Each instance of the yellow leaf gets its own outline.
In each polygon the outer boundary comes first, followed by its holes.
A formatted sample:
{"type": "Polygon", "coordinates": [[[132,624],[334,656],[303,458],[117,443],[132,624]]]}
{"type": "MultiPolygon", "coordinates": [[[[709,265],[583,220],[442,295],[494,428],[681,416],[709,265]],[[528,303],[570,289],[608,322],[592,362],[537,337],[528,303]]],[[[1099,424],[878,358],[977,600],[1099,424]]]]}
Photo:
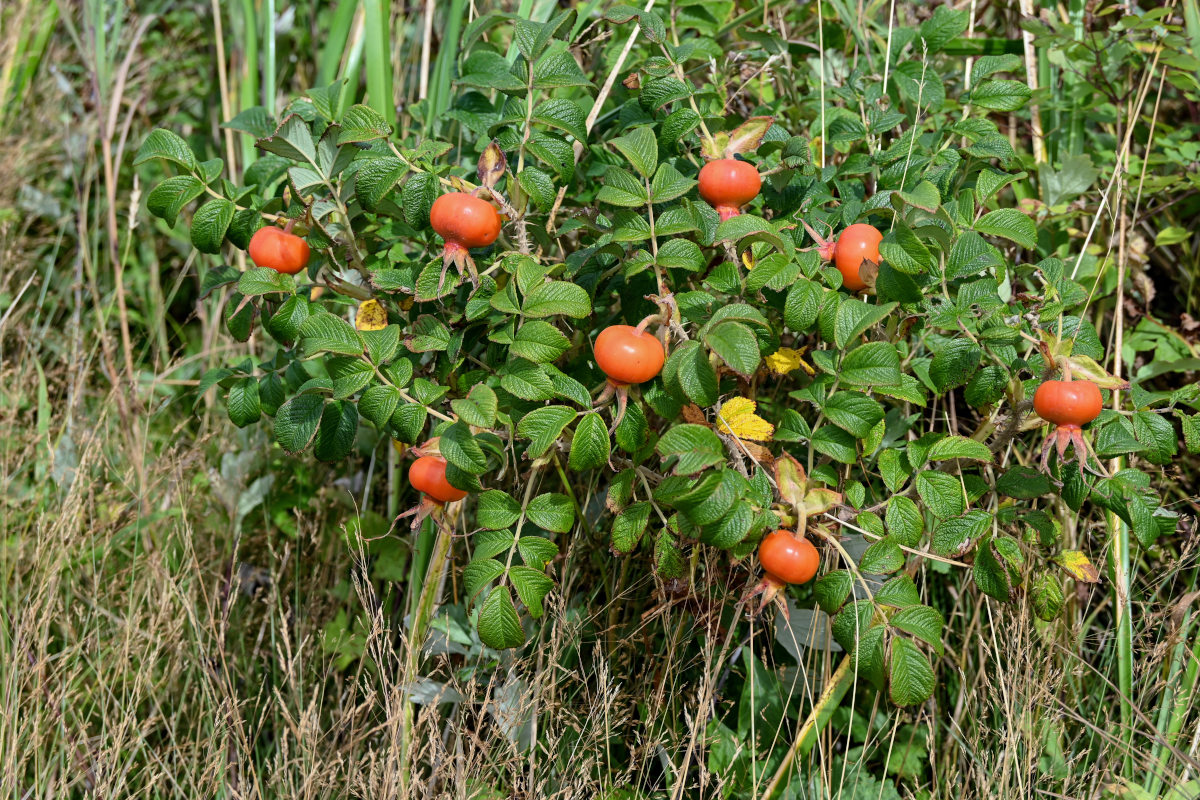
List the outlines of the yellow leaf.
{"type": "Polygon", "coordinates": [[[798,350],[786,347],[782,347],[774,353],[766,357],[766,363],[771,370],[780,375],[785,375],[796,369],[802,369],[810,375],[814,375],[814,370],[802,357],[807,347],[802,348],[798,350]]]}
{"type": "Polygon", "coordinates": [[[387,316],[386,312],[377,300],[371,299],[360,304],[355,320],[355,325],[358,330],[365,331],[381,330],[387,326],[387,316]]]}
{"type": "Polygon", "coordinates": [[[718,413],[718,427],[720,431],[740,438],[758,441],[770,441],[774,432],[774,426],[755,414],[756,401],[741,397],[735,397],[724,403],[718,413]]]}
{"type": "Polygon", "coordinates": [[[1098,583],[1100,579],[1099,572],[1083,552],[1075,550],[1065,550],[1051,559],[1057,564],[1079,581],[1089,583],[1098,583]]]}
{"type": "Polygon", "coordinates": [[[752,271],[756,264],[756,260],[752,251],[751,248],[747,248],[742,254],[742,260],[743,264],[748,271],[752,271]]]}

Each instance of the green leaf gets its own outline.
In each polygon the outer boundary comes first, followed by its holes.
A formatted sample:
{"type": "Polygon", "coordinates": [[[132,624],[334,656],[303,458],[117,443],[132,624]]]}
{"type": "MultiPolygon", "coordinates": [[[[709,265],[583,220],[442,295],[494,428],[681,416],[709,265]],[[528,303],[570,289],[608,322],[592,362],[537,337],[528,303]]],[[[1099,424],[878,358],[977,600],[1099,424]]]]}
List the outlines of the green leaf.
{"type": "Polygon", "coordinates": [[[692,475],[706,468],[725,461],[724,448],[719,438],[710,428],[697,424],[683,424],[673,426],[663,434],[655,449],[666,463],[675,457],[673,475],[692,475]]]}
{"type": "Polygon", "coordinates": [[[934,552],[949,557],[956,557],[970,550],[978,540],[992,528],[993,516],[988,512],[978,509],[973,509],[960,516],[951,517],[943,520],[935,527],[930,545],[934,552]]]}
{"type": "Polygon", "coordinates": [[[539,570],[544,570],[546,566],[559,552],[557,545],[548,539],[536,535],[524,534],[517,544],[518,551],[526,565],[539,570]]]}
{"type": "Polygon", "coordinates": [[[971,85],[978,85],[980,81],[998,72],[1017,72],[1022,70],[1023,63],[1020,57],[1014,54],[1005,54],[1003,55],[987,55],[977,58],[971,70],[971,85]]]}
{"type": "Polygon", "coordinates": [[[398,406],[391,418],[390,425],[395,431],[396,436],[402,443],[415,444],[420,438],[427,420],[428,412],[424,406],[414,403],[406,403],[398,406]]]}
{"type": "Polygon", "coordinates": [[[341,122],[341,126],[337,139],[337,145],[356,143],[388,138],[392,132],[392,128],[380,113],[369,106],[361,104],[356,104],[346,111],[341,122]]]}
{"type": "Polygon", "coordinates": [[[334,399],[339,400],[345,399],[358,392],[368,385],[374,376],[374,370],[372,366],[361,359],[345,357],[329,358],[326,363],[327,370],[333,383],[332,388],[334,399]]]}
{"type": "Polygon", "coordinates": [[[709,407],[716,403],[718,395],[718,381],[716,372],[709,360],[707,352],[699,342],[690,340],[676,347],[668,361],[668,366],[664,368],[664,382],[667,375],[673,375],[687,398],[701,407],[709,407]]]}
{"type": "Polygon", "coordinates": [[[1016,209],[1007,208],[995,210],[986,214],[974,224],[974,229],[980,233],[1007,239],[1016,243],[1027,249],[1034,249],[1037,244],[1037,230],[1032,220],[1026,214],[1016,209]]]}
{"type": "Polygon", "coordinates": [[[939,655],[943,654],[942,632],[945,622],[940,612],[930,606],[922,605],[914,605],[898,612],[891,617],[889,622],[891,626],[917,637],[931,646],[939,655]]]}
{"type": "Polygon", "coordinates": [[[756,371],[761,359],[757,336],[746,326],[739,322],[728,320],[720,323],[707,332],[705,342],[730,368],[748,379],[756,371]]]}
{"type": "Polygon", "coordinates": [[[303,352],[306,358],[321,352],[329,352],[350,355],[361,355],[364,351],[364,346],[355,329],[345,320],[327,312],[320,312],[308,317],[300,327],[300,333],[303,352]]]}
{"type": "Polygon", "coordinates": [[[440,437],[439,448],[442,456],[446,461],[467,473],[479,475],[487,471],[487,458],[477,439],[471,434],[469,426],[465,422],[459,421],[443,429],[440,437]]]}
{"type": "Polygon", "coordinates": [[[826,425],[820,427],[814,432],[810,441],[813,448],[822,454],[830,457],[841,463],[852,464],[856,462],[858,454],[855,439],[852,435],[837,427],[826,425]]]}
{"type": "Polygon", "coordinates": [[[519,503],[505,492],[497,490],[488,490],[479,495],[476,513],[476,523],[482,528],[490,530],[505,530],[514,525],[520,517],[521,511],[519,503]]]}
{"type": "Polygon", "coordinates": [[[996,491],[1002,494],[1019,499],[1031,499],[1042,496],[1051,492],[1053,487],[1049,477],[1039,470],[1030,466],[1017,465],[1006,471],[996,482],[996,491]]]}
{"type": "Polygon", "coordinates": [[[828,614],[833,615],[844,605],[853,588],[854,580],[849,571],[845,570],[834,570],[818,578],[813,585],[814,596],[819,606],[828,614]]]}
{"type": "Polygon", "coordinates": [[[993,456],[989,448],[981,442],[973,440],[963,436],[955,435],[940,439],[929,451],[928,458],[933,461],[957,459],[968,459],[992,464],[993,456]]]}
{"type": "Polygon", "coordinates": [[[574,137],[577,141],[584,142],[587,138],[585,113],[575,101],[564,98],[552,98],[543,101],[535,107],[532,117],[532,121],[560,129],[574,137]]]}
{"type": "MultiPolygon", "coordinates": [[[[252,267],[239,275],[237,291],[244,296],[258,296],[276,293],[291,293],[295,291],[295,281],[292,276],[264,267],[252,267]]],[[[302,308],[300,323],[310,315],[310,307],[307,301],[299,299],[293,307],[297,309],[302,308]]],[[[285,302],[290,302],[292,298],[285,302]]]]}
{"type": "Polygon", "coordinates": [[[894,345],[887,342],[869,342],[858,347],[845,356],[838,374],[843,384],[854,386],[888,386],[900,383],[901,377],[899,356],[894,345]]]}
{"type": "Polygon", "coordinates": [[[617,554],[627,554],[636,548],[647,528],[652,505],[648,502],[637,502],[628,506],[614,518],[611,529],[611,548],[617,554]]]}
{"type": "Polygon", "coordinates": [[[258,140],[255,145],[261,150],[272,153],[293,161],[315,166],[317,162],[317,154],[312,134],[307,123],[297,114],[289,114],[272,135],[258,140]]]}
{"type": "Polygon", "coordinates": [[[205,299],[215,290],[237,282],[243,273],[235,268],[223,265],[211,268],[205,272],[202,278],[200,290],[200,299],[205,299]]]}
{"type": "Polygon", "coordinates": [[[359,161],[354,175],[355,196],[364,209],[373,212],[379,211],[383,202],[409,170],[408,166],[398,158],[391,156],[380,156],[359,161]]]}
{"type": "Polygon", "coordinates": [[[604,183],[596,194],[596,201],[625,208],[633,208],[645,206],[649,201],[647,189],[634,175],[625,170],[618,167],[610,167],[605,170],[604,177],[604,183]]]}
{"type": "Polygon", "coordinates": [[[521,601],[529,611],[533,618],[540,618],[544,611],[542,602],[545,597],[554,587],[553,581],[541,571],[527,566],[513,566],[509,572],[511,581],[521,601]]]}
{"type": "Polygon", "coordinates": [[[1162,416],[1150,411],[1139,411],[1131,418],[1135,437],[1144,447],[1143,455],[1152,463],[1162,465],[1170,463],[1178,451],[1178,439],[1172,425],[1162,416]]]}
{"type": "Polygon", "coordinates": [[[939,518],[960,516],[965,510],[965,497],[963,487],[958,478],[950,474],[929,470],[919,472],[916,478],[916,487],[919,495],[926,506],[939,518]]]}
{"type": "Polygon", "coordinates": [[[657,167],[658,144],[651,126],[641,126],[632,129],[626,135],[612,139],[610,143],[619,150],[626,159],[643,178],[649,178],[654,174],[657,167]]]}
{"type": "Polygon", "coordinates": [[[180,212],[186,205],[204,193],[205,187],[204,183],[194,176],[188,175],[168,178],[155,187],[147,197],[147,209],[154,215],[164,220],[169,227],[174,227],[180,212]]]}
{"type": "Polygon", "coordinates": [[[229,297],[224,309],[224,316],[228,330],[235,340],[242,342],[247,342],[253,330],[254,320],[257,314],[257,307],[239,292],[233,292],[229,297]]]}
{"type": "Polygon", "coordinates": [[[952,40],[967,31],[969,23],[969,16],[966,11],[954,9],[950,6],[938,6],[934,11],[931,17],[922,23],[919,32],[919,37],[924,40],[929,52],[936,52],[940,50],[952,40]]]}
{"type": "Polygon", "coordinates": [[[1054,575],[1047,571],[1042,571],[1032,581],[1029,592],[1030,602],[1037,617],[1043,621],[1050,622],[1057,618],[1065,606],[1065,596],[1060,581],[1054,575]]]}
{"type": "Polygon", "coordinates": [[[628,454],[635,455],[647,445],[649,429],[645,415],[640,406],[634,402],[627,405],[626,413],[614,432],[614,437],[618,445],[628,454]]]}
{"type": "Polygon", "coordinates": [[[859,567],[864,573],[873,574],[887,574],[901,569],[904,565],[904,553],[897,542],[889,537],[885,537],[869,546],[863,554],[859,567]]]}
{"type": "Polygon", "coordinates": [[[571,445],[568,463],[571,469],[578,471],[602,467],[607,464],[610,454],[610,442],[607,427],[598,413],[593,412],[584,415],[577,425],[571,445]]]}
{"type": "Polygon", "coordinates": [[[940,394],[967,383],[978,367],[982,357],[982,349],[974,342],[965,338],[948,340],[934,356],[929,368],[929,376],[934,386],[940,394]]]}
{"type": "Polygon", "coordinates": [[[843,301],[838,307],[835,318],[835,343],[839,349],[844,349],[872,326],[882,321],[898,306],[895,302],[884,305],[871,305],[855,298],[850,298],[843,301]]]}
{"type": "Polygon", "coordinates": [[[515,354],[536,363],[547,363],[555,360],[569,349],[571,343],[565,335],[550,323],[540,320],[526,322],[518,331],[510,349],[515,354]]]}
{"type": "Polygon", "coordinates": [[[529,504],[526,510],[527,519],[545,530],[560,533],[565,533],[571,530],[575,522],[575,511],[570,499],[566,495],[557,493],[537,495],[529,504]]]}
{"type": "Polygon", "coordinates": [[[551,405],[535,409],[524,416],[517,425],[518,435],[532,440],[526,450],[527,457],[534,458],[540,457],[557,441],[565,427],[576,418],[576,411],[566,406],[551,405]]]}
{"type": "Polygon", "coordinates": [[[789,291],[785,302],[784,315],[784,321],[788,328],[797,333],[805,333],[810,332],[816,322],[823,295],[823,291],[817,283],[800,277],[793,285],[789,291]]]}
{"type": "Polygon", "coordinates": [[[921,180],[911,192],[905,191],[898,191],[892,196],[901,200],[905,203],[925,211],[931,214],[936,213],[941,203],[941,196],[936,186],[928,180],[921,180]]]}
{"type": "Polygon", "coordinates": [[[675,539],[665,528],[659,533],[655,542],[654,555],[654,569],[658,577],[663,580],[669,580],[681,577],[685,573],[686,563],[675,539]]]}
{"type": "Polygon", "coordinates": [[[946,280],[982,274],[987,270],[1003,266],[1003,261],[998,251],[977,233],[973,231],[964,231],[951,247],[946,266],[946,280]]]}
{"type": "Polygon", "coordinates": [[[429,173],[413,173],[404,183],[401,190],[401,203],[405,221],[410,225],[417,228],[424,228],[428,223],[430,210],[439,193],[437,177],[429,173]]]}
{"type": "Polygon", "coordinates": [[[678,198],[690,192],[693,187],[697,185],[697,181],[683,175],[673,166],[669,163],[664,162],[657,168],[651,186],[651,200],[657,204],[662,204],[678,198]]]}
{"type": "Polygon", "coordinates": [[[889,498],[886,513],[886,523],[889,534],[899,543],[908,547],[916,547],[920,542],[924,528],[924,521],[923,516],[914,501],[907,497],[894,495],[889,498]]]}
{"type": "Polygon", "coordinates": [[[978,548],[973,566],[973,577],[980,590],[992,597],[1006,603],[1011,598],[1010,579],[1007,569],[997,558],[991,546],[983,546],[978,548]]]}
{"type": "Polygon", "coordinates": [[[167,129],[157,128],[148,135],[139,148],[133,160],[133,165],[138,166],[155,158],[162,158],[178,165],[189,171],[195,171],[197,165],[195,157],[191,149],[185,141],[175,133],[167,129]]]}
{"type": "Polygon", "coordinates": [[[1032,91],[1025,83],[1014,80],[1004,79],[1002,80],[988,80],[974,87],[969,94],[968,104],[991,110],[1005,112],[1015,111],[1023,107],[1032,96],[1032,91]]]}
{"type": "Polygon", "coordinates": [[[893,703],[902,707],[917,705],[928,699],[932,694],[935,687],[935,677],[928,659],[912,641],[898,637],[893,639],[889,664],[889,695],[893,703]]]}
{"type": "Polygon", "coordinates": [[[902,574],[885,582],[875,593],[875,599],[878,604],[895,608],[903,608],[921,604],[920,595],[912,578],[905,574],[902,574]]]}
{"type": "MultiPolygon", "coordinates": [[[[462,573],[465,595],[468,601],[472,603],[481,591],[489,586],[503,574],[505,570],[504,564],[489,556],[481,557],[477,548],[475,558],[464,568],[462,573]]],[[[508,536],[509,542],[500,552],[507,551],[511,545],[512,537],[508,536]]]]}
{"type": "Polygon", "coordinates": [[[911,474],[912,468],[904,454],[898,450],[889,448],[880,453],[878,459],[878,465],[884,482],[889,491],[894,493],[900,490],[911,474]]]}
{"type": "Polygon", "coordinates": [[[479,610],[477,625],[480,640],[486,645],[494,649],[507,649],[521,646],[525,641],[524,632],[509,590],[507,586],[498,586],[491,591],[479,610]]]}
{"type": "Polygon", "coordinates": [[[199,208],[193,216],[191,232],[191,241],[200,252],[215,254],[219,253],[236,209],[233,203],[223,198],[216,198],[209,201],[199,208]]]}
{"type": "Polygon", "coordinates": [[[470,425],[482,428],[489,428],[495,425],[498,409],[498,400],[494,391],[489,387],[483,384],[476,384],[469,392],[467,398],[460,398],[451,401],[451,405],[455,413],[462,419],[470,425]]]}
{"type": "Polygon", "coordinates": [[[514,358],[507,363],[501,373],[501,387],[506,391],[524,400],[531,401],[540,401],[550,399],[555,393],[554,385],[544,367],[520,358],[514,358]]]}
{"type": "Polygon", "coordinates": [[[831,422],[859,439],[864,439],[870,434],[872,429],[884,416],[883,408],[880,404],[860,392],[852,391],[842,391],[834,394],[827,400],[823,410],[831,422]]]}
{"type": "Polygon", "coordinates": [[[674,238],[661,243],[655,262],[666,269],[684,269],[694,272],[702,272],[706,265],[706,261],[698,245],[688,239],[674,238]]]}
{"type": "Polygon", "coordinates": [[[531,317],[545,317],[559,314],[577,318],[588,317],[592,312],[591,300],[586,290],[581,286],[563,281],[552,281],[540,284],[526,295],[522,308],[522,313],[531,317]]]}
{"type": "Polygon", "coordinates": [[[418,317],[412,327],[412,334],[405,337],[405,346],[411,351],[416,353],[448,350],[451,340],[451,332],[447,325],[436,316],[425,314],[418,317]]]}
{"type": "Polygon", "coordinates": [[[385,430],[401,400],[399,391],[392,386],[384,385],[377,385],[369,388],[364,391],[358,403],[359,413],[370,421],[381,430],[385,430]]]}
{"type": "Polygon", "coordinates": [[[751,214],[744,213],[719,222],[715,236],[715,242],[751,243],[757,241],[761,241],[786,254],[790,253],[793,248],[789,246],[770,223],[761,217],[751,214]]]}
{"type": "Polygon", "coordinates": [[[307,394],[294,397],[278,409],[275,418],[274,434],[276,440],[286,452],[293,454],[301,453],[312,440],[321,422],[322,412],[325,402],[323,396],[312,394],[307,394]]]}
{"type": "Polygon", "coordinates": [[[240,379],[230,387],[226,400],[227,412],[231,421],[238,427],[245,427],[258,421],[261,415],[260,391],[259,382],[250,376],[240,379]]]}
{"type": "Polygon", "coordinates": [[[535,166],[527,165],[516,175],[521,187],[534,201],[540,210],[547,211],[554,205],[557,195],[553,180],[549,173],[535,166]]]}
{"type": "Polygon", "coordinates": [[[880,253],[890,266],[903,273],[913,275],[922,274],[931,270],[935,263],[935,258],[926,246],[908,226],[898,221],[893,228],[892,241],[884,241],[880,243],[880,253]]]}
{"type": "Polygon", "coordinates": [[[338,461],[347,457],[353,448],[356,436],[358,423],[358,410],[354,403],[342,401],[326,403],[314,443],[314,454],[318,460],[326,462],[338,461]]]}

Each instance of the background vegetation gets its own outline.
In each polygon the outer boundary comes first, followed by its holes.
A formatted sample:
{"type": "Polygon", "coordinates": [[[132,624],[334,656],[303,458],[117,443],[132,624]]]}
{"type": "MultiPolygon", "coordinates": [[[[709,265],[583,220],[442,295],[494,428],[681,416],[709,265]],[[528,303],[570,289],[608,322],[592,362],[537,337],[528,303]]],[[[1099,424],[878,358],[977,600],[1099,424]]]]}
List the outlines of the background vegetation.
{"type": "MultiPolygon", "coordinates": [[[[458,0],[413,6],[381,3],[6,2],[0,9],[0,497],[2,595],[0,791],[11,796],[490,797],[1196,797],[1200,758],[1195,426],[1197,258],[1200,13],[1194,0],[1149,7],[1123,3],[657,2],[647,18],[593,0],[574,5],[569,54],[589,85],[576,100],[599,98],[591,165],[616,166],[627,149],[603,144],[650,119],[665,149],[661,108],[645,108],[638,83],[673,72],[653,38],[699,43],[681,65],[691,89],[669,101],[715,124],[771,113],[808,152],[768,141],[761,161],[782,167],[757,210],[763,217],[832,207],[816,186],[843,199],[897,177],[878,167],[854,173],[852,155],[929,148],[945,134],[979,161],[1006,171],[989,208],[1017,208],[1036,224],[1035,241],[997,240],[1019,287],[1037,291],[1032,269],[1057,256],[1085,290],[1067,304],[1091,323],[1102,367],[1135,383],[1129,408],[1162,410],[1172,433],[1105,442],[1106,464],[1143,470],[1162,503],[1154,536],[1094,502],[1080,508],[1055,494],[1043,506],[1059,524],[1052,552],[1083,551],[1104,575],[1098,584],[1074,581],[1029,559],[1012,582],[1060,581],[1061,614],[1043,614],[1045,593],[1016,589],[1006,604],[979,589],[976,571],[935,560],[911,564],[922,600],[945,620],[932,697],[901,708],[868,683],[843,680],[845,660],[808,588],[793,590],[791,616],[743,617],[736,604],[753,567],[709,546],[685,546],[690,591],[679,594],[648,546],[626,557],[610,553],[607,476],[596,470],[562,477],[581,511],[562,535],[544,618],[524,625],[534,644],[501,652],[479,641],[459,569],[449,571],[426,657],[409,648],[409,617],[425,584],[423,538],[385,536],[390,518],[414,500],[392,439],[362,429],[349,459],[330,465],[282,451],[267,426],[233,427],[221,391],[196,392],[207,370],[274,353],[261,332],[240,344],[228,331],[229,293],[205,281],[219,266],[247,267],[241,251],[198,252],[187,218],[173,226],[147,212],[148,192],[174,170],[133,156],[154,127],[177,131],[201,160],[221,157],[230,180],[244,183],[259,157],[248,124],[306,108],[338,118],[363,101],[409,144],[438,138],[454,148],[436,163],[471,181],[492,120],[468,98],[493,96],[465,58],[484,49],[519,58],[511,21],[478,22],[489,10],[546,23],[569,5],[531,0],[489,9],[458,0]],[[1023,88],[981,107],[999,137],[961,128],[982,61],[1023,88]],[[885,82],[897,120],[869,116],[885,82]]],[[[617,211],[596,194],[604,169],[555,176],[583,225],[617,211]]],[[[873,469],[843,521],[845,555],[861,561],[872,530],[858,513],[888,494],[873,469]]],[[[949,431],[976,406],[957,388],[925,410],[921,425],[949,431]]],[[[1032,432],[1003,463],[1034,463],[1032,432]]],[[[835,466],[822,473],[850,496],[835,466]]],[[[786,396],[767,415],[781,423],[786,396]]]]}

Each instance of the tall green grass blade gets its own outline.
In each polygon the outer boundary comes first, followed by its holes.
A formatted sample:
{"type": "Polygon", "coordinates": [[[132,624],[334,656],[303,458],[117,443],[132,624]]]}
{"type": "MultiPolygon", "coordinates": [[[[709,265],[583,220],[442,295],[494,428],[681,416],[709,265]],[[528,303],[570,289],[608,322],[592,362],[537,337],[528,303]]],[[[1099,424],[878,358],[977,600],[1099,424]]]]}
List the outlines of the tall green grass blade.
{"type": "MultiPolygon", "coordinates": [[[[1109,558],[1109,577],[1114,589],[1114,598],[1116,605],[1117,682],[1123,756],[1123,776],[1132,777],[1134,768],[1131,752],[1134,720],[1132,690],[1133,667],[1132,662],[1132,627],[1129,592],[1131,584],[1130,549],[1129,527],[1114,513],[1109,512],[1107,516],[1111,536],[1109,558]]],[[[1120,459],[1122,468],[1124,459],[1120,459]]]]}
{"type": "Polygon", "coordinates": [[[355,16],[361,7],[356,3],[344,2],[338,4],[328,20],[328,26],[325,31],[318,58],[317,85],[321,87],[327,86],[337,78],[340,66],[347,52],[348,43],[355,16]]]}
{"type": "Polygon", "coordinates": [[[394,125],[396,121],[396,112],[392,89],[392,69],[390,47],[390,21],[387,4],[382,0],[363,0],[365,16],[365,37],[367,96],[368,104],[382,115],[388,123],[394,125]]]}
{"type": "Polygon", "coordinates": [[[468,7],[468,0],[452,0],[446,10],[445,26],[438,53],[435,59],[428,92],[425,130],[432,130],[431,123],[440,120],[450,104],[452,88],[453,69],[458,56],[461,31],[468,7]]]}
{"type": "Polygon", "coordinates": [[[355,30],[341,71],[337,78],[343,81],[339,99],[338,113],[342,113],[358,99],[363,57],[365,46],[365,29],[363,25],[358,25],[355,30]]]}
{"type": "Polygon", "coordinates": [[[262,21],[264,48],[263,81],[263,105],[269,115],[276,116],[276,94],[278,89],[276,75],[275,0],[266,0],[264,14],[262,21]]]}
{"type": "MultiPolygon", "coordinates": [[[[259,105],[259,62],[258,23],[254,0],[242,0],[240,22],[242,28],[240,38],[243,51],[243,68],[239,83],[239,106],[237,112],[259,105]]],[[[239,132],[238,136],[241,147],[243,169],[255,160],[254,144],[253,137],[249,134],[239,132]]]]}

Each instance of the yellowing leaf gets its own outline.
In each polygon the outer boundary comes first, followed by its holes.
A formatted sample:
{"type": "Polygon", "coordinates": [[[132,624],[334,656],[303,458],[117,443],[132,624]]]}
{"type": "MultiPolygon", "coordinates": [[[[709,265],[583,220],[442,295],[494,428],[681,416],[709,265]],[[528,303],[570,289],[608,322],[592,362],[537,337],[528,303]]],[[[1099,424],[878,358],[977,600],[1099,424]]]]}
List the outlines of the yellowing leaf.
{"type": "Polygon", "coordinates": [[[808,375],[814,375],[814,370],[802,357],[807,347],[798,350],[786,347],[782,347],[774,353],[766,357],[766,362],[769,368],[774,372],[781,375],[785,375],[796,369],[803,369],[808,375]]]}
{"type": "Polygon", "coordinates": [[[1052,561],[1072,575],[1076,580],[1087,583],[1098,583],[1100,579],[1099,572],[1083,552],[1075,550],[1065,550],[1052,558],[1052,561]]]}
{"type": "Polygon", "coordinates": [[[747,248],[742,254],[742,260],[743,264],[748,271],[752,271],[756,264],[756,260],[751,248],[747,248]]]}
{"type": "Polygon", "coordinates": [[[377,300],[371,299],[360,304],[355,320],[355,325],[358,330],[367,331],[372,331],[384,329],[388,325],[386,312],[377,300]]]}
{"type": "Polygon", "coordinates": [[[721,432],[743,439],[759,441],[770,441],[774,432],[774,426],[755,414],[756,401],[741,397],[735,397],[724,403],[718,413],[718,427],[721,432]]]}

